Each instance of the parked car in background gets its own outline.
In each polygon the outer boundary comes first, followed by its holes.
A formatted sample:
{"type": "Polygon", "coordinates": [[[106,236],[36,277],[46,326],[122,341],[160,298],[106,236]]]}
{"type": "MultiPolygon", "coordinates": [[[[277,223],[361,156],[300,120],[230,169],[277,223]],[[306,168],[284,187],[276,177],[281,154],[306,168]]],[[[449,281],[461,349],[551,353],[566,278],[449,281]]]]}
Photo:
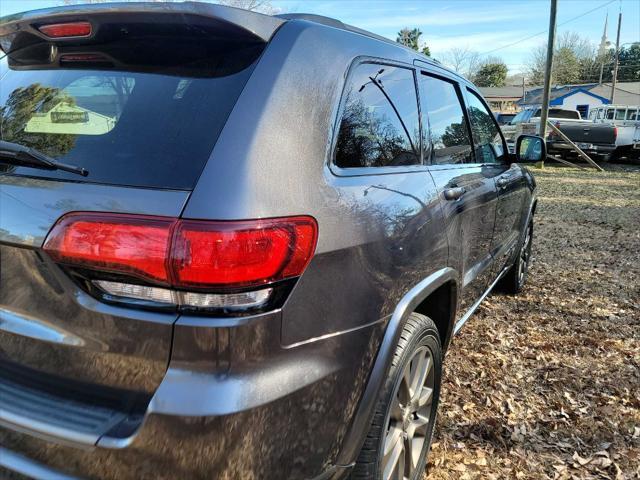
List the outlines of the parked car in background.
{"type": "Polygon", "coordinates": [[[516,115],[515,113],[494,113],[498,124],[502,126],[510,123],[516,115]]]}
{"type": "Polygon", "coordinates": [[[615,144],[616,148],[612,155],[612,159],[637,159],[640,155],[640,145],[638,141],[640,137],[640,106],[634,105],[606,105],[592,109],[589,115],[589,119],[596,123],[602,123],[614,125],[617,131],[617,135],[615,144]]]}
{"type": "MultiPolygon", "coordinates": [[[[577,110],[558,108],[549,108],[548,119],[554,123],[556,127],[581,149],[593,158],[603,160],[608,160],[610,155],[616,150],[615,142],[617,133],[614,126],[607,124],[597,124],[589,120],[583,119],[577,110]]],[[[508,141],[513,142],[520,134],[534,134],[538,132],[540,120],[540,108],[530,108],[519,112],[510,124],[502,127],[503,132],[508,141]]],[[[571,145],[565,141],[551,129],[547,127],[547,152],[552,155],[558,155],[564,158],[574,158],[578,156],[571,145]]]]}
{"type": "Polygon", "coordinates": [[[451,340],[494,286],[515,294],[526,284],[537,200],[535,180],[524,164],[545,158],[544,139],[521,135],[511,156],[493,115],[475,85],[412,49],[332,19],[310,15],[269,16],[218,5],[192,3],[138,3],[61,7],[15,15],[0,21],[0,44],[8,55],[2,59],[0,181],[0,466],[39,478],[178,479],[205,478],[258,479],[422,478],[438,408],[443,359],[451,340]]]}

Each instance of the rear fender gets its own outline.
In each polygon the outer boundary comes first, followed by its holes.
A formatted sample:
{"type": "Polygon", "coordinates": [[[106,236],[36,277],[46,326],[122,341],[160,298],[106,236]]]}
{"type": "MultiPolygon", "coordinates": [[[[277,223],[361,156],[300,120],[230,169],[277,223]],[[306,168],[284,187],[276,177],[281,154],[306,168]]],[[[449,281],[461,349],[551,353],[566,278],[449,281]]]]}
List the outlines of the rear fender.
{"type": "MultiPolygon", "coordinates": [[[[350,465],[355,461],[364,441],[370,426],[380,392],[390,369],[393,356],[403,328],[410,314],[415,311],[418,305],[437,289],[446,283],[452,281],[459,285],[459,275],[454,269],[447,267],[435,272],[424,279],[405,294],[397,305],[388,323],[367,384],[349,430],[344,440],[342,449],[336,461],[336,465],[350,465]]],[[[451,315],[451,324],[456,316],[451,315]]],[[[443,339],[443,345],[447,343],[448,339],[443,339]]],[[[452,323],[447,330],[452,331],[452,323]]]]}

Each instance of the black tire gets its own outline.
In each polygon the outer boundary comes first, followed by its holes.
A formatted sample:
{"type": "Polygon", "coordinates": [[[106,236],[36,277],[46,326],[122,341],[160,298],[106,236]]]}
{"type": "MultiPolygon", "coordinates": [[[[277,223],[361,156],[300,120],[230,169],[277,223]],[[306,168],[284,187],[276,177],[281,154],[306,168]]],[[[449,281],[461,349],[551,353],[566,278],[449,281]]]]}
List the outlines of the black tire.
{"type": "Polygon", "coordinates": [[[519,294],[525,286],[528,275],[528,271],[531,261],[531,254],[533,239],[533,217],[529,223],[522,242],[518,250],[516,260],[509,270],[500,281],[497,288],[504,293],[513,294],[519,294]],[[521,275],[521,269],[524,270],[521,275]],[[525,262],[523,266],[522,262],[525,262]]]}
{"type": "Polygon", "coordinates": [[[619,147],[618,147],[610,154],[609,161],[612,163],[616,163],[620,162],[620,161],[624,155],[624,150],[619,147]]]}
{"type": "MultiPolygon", "coordinates": [[[[409,441],[404,432],[405,424],[409,430],[409,423],[423,421],[428,411],[428,422],[421,427],[424,431],[414,437],[420,442],[421,448],[419,459],[412,468],[411,480],[422,478],[427,462],[427,456],[431,443],[438,405],[442,372],[442,348],[437,328],[431,319],[420,314],[412,313],[405,324],[393,358],[392,365],[381,392],[371,426],[350,478],[360,480],[365,479],[378,480],[383,479],[384,446],[387,435],[391,430],[391,421],[396,425],[401,424],[391,418],[392,408],[396,412],[406,412],[402,417],[403,436],[397,437],[406,452],[409,441]],[[401,403],[398,411],[396,400],[401,393],[401,385],[407,385],[404,379],[405,368],[411,373],[413,365],[411,362],[427,350],[433,359],[432,366],[426,375],[424,385],[417,396],[423,395],[423,391],[431,390],[431,403],[422,407],[421,416],[407,412],[411,409],[409,405],[403,410],[401,403]],[[426,387],[432,385],[432,390],[426,387]]],[[[411,400],[408,404],[414,404],[411,400]]],[[[409,457],[408,462],[413,461],[409,457]]]]}

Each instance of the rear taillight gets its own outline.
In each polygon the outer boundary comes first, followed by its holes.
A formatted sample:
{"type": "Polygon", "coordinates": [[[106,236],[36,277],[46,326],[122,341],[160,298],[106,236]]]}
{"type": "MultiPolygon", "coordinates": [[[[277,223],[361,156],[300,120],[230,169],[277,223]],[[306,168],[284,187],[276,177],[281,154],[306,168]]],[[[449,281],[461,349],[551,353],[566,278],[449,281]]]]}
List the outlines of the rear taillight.
{"type": "Polygon", "coordinates": [[[68,38],[87,37],[91,35],[92,31],[91,23],[87,22],[69,22],[67,23],[62,23],[43,25],[39,26],[38,30],[45,35],[51,38],[68,38]]]}
{"type": "Polygon", "coordinates": [[[246,222],[225,222],[183,221],[178,222],[174,238],[172,253],[172,270],[175,284],[183,287],[259,285],[298,276],[303,272],[313,253],[316,241],[316,225],[314,220],[309,217],[294,217],[246,222]]]}
{"type": "Polygon", "coordinates": [[[614,143],[616,139],[617,140],[618,133],[618,129],[617,126],[614,126],[614,143]]]}
{"type": "Polygon", "coordinates": [[[171,233],[175,220],[170,219],[123,215],[73,213],[62,217],[50,232],[43,247],[56,262],[77,267],[126,275],[155,283],[169,284],[169,276],[166,266],[170,245],[171,233]]]}
{"type": "Polygon", "coordinates": [[[303,216],[245,221],[214,221],[186,220],[135,215],[96,213],[71,213],[61,218],[47,236],[43,248],[56,262],[89,275],[91,282],[112,296],[185,306],[225,308],[226,304],[239,308],[255,302],[264,303],[266,294],[271,294],[271,284],[300,276],[314,253],[317,237],[317,225],[313,217],[303,216]],[[247,291],[259,288],[253,293],[247,291]]]}

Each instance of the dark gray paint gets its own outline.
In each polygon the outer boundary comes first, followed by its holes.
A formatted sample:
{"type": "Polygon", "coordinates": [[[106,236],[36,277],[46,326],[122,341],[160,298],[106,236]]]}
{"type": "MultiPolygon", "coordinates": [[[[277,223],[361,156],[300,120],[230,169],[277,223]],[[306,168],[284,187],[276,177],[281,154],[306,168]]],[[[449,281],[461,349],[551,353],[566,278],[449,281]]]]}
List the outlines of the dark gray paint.
{"type": "MultiPolygon", "coordinates": [[[[0,306],[7,313],[0,334],[0,353],[39,371],[46,377],[55,371],[90,385],[118,387],[131,394],[152,394],[143,423],[139,417],[134,429],[105,432],[92,452],[1,429],[2,445],[61,471],[85,477],[124,478],[196,478],[226,475],[231,478],[308,478],[335,474],[332,466],[353,463],[368,428],[375,403],[406,317],[441,286],[451,292],[451,304],[442,306],[441,330],[448,345],[456,317],[482,295],[512,258],[513,237],[517,238],[535,202],[531,177],[518,166],[463,165],[451,168],[426,166],[370,172],[339,171],[331,167],[331,153],[343,86],[352,62],[375,59],[413,68],[417,53],[387,42],[312,21],[292,20],[283,24],[272,38],[228,120],[193,193],[121,188],[0,176],[2,206],[0,306]],[[249,317],[190,317],[114,307],[100,303],[81,290],[37,248],[56,219],[69,210],[102,210],[222,220],[305,214],[315,216],[319,226],[318,248],[311,263],[280,310],[249,317]],[[460,201],[445,200],[443,190],[455,183],[469,187],[460,201]],[[496,181],[507,174],[509,182],[499,193],[496,181]]],[[[469,86],[465,80],[422,58],[417,68],[433,71],[469,86]]]]}

